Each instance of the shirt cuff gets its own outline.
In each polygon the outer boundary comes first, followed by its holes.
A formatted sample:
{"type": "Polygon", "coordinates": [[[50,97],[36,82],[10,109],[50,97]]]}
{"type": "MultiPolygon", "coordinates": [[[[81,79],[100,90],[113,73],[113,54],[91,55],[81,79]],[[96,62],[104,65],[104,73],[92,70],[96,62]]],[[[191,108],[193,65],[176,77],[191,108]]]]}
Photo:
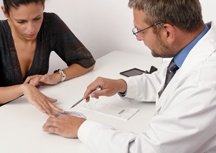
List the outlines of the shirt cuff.
{"type": "Polygon", "coordinates": [[[94,138],[95,134],[95,132],[96,134],[98,130],[97,129],[103,128],[107,127],[106,128],[108,127],[104,125],[90,120],[87,120],[83,122],[80,127],[78,131],[78,134],[77,134],[80,141],[81,141],[85,144],[89,144],[87,143],[91,142],[91,139],[94,138]]]}
{"type": "Polygon", "coordinates": [[[124,92],[118,92],[118,95],[121,97],[125,97],[127,92],[127,90],[124,92]]]}

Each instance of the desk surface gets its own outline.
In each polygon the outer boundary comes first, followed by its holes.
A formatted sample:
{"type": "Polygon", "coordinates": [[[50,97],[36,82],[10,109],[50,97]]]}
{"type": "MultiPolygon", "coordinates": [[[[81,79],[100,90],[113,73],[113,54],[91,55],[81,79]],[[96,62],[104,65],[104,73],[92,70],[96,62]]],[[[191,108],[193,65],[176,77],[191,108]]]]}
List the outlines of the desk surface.
{"type": "MultiPolygon", "coordinates": [[[[0,146],[0,152],[3,153],[90,153],[89,149],[78,140],[64,138],[46,133],[41,129],[47,118],[47,115],[40,112],[33,106],[27,102],[25,98],[22,97],[4,106],[0,107],[0,146]]],[[[93,71],[85,75],[62,83],[55,86],[45,87],[40,89],[42,92],[51,97],[58,99],[57,105],[67,110],[74,103],[82,97],[87,85],[97,77],[100,76],[112,78],[125,78],[118,73],[121,71],[136,67],[148,71],[151,65],[158,66],[161,62],[161,60],[147,57],[140,53],[135,54],[116,51],[113,51],[97,60],[95,68],[93,71]]],[[[134,103],[133,106],[139,108],[139,112],[129,120],[125,121],[120,119],[114,118],[110,116],[101,114],[84,109],[79,105],[73,109],[81,112],[89,119],[112,126],[119,129],[136,132],[141,132],[145,130],[146,126],[154,111],[154,104],[146,103],[134,103]]],[[[112,97],[101,97],[98,101],[116,101],[116,103],[123,101],[117,95],[112,97]]]]}

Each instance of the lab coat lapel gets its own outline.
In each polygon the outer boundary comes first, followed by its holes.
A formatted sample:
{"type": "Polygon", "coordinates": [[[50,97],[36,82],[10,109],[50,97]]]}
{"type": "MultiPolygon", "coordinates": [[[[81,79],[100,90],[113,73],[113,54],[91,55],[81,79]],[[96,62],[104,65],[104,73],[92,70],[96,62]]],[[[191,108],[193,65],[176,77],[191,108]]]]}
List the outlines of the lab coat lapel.
{"type": "MultiPolygon", "coordinates": [[[[215,43],[216,36],[215,34],[216,32],[210,32],[210,30],[212,30],[216,31],[216,28],[214,24],[212,24],[210,29],[192,49],[186,58],[183,64],[179,70],[176,73],[172,79],[167,86],[160,98],[157,95],[157,102],[156,109],[158,113],[160,112],[163,107],[163,111],[167,105],[172,102],[173,96],[176,96],[175,90],[176,90],[178,86],[180,86],[183,79],[189,75],[190,75],[191,71],[193,71],[197,66],[201,65],[202,62],[216,50],[216,44],[212,43],[213,40],[215,43]]],[[[163,87],[163,86],[164,85],[160,86],[163,87]]]]}

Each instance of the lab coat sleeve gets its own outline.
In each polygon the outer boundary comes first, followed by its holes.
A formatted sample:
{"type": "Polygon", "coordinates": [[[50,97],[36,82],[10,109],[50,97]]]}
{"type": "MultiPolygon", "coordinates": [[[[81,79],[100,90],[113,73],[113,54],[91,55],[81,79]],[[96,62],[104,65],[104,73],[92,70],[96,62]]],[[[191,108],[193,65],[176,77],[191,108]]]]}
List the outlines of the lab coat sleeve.
{"type": "Polygon", "coordinates": [[[133,134],[127,134],[121,133],[108,126],[103,125],[92,121],[86,120],[81,126],[78,132],[78,136],[81,141],[85,144],[95,153],[119,153],[123,152],[127,153],[128,151],[128,145],[131,143],[129,142],[133,142],[134,138],[133,134]]]}
{"type": "MultiPolygon", "coordinates": [[[[128,153],[130,149],[131,150],[134,145],[135,140],[137,136],[133,133],[123,132],[121,132],[110,127],[92,121],[86,120],[81,126],[78,132],[78,136],[81,141],[86,145],[95,153],[128,153]]],[[[137,143],[142,143],[142,146],[146,146],[146,148],[151,145],[146,145],[144,144],[148,142],[147,141],[143,141],[143,142],[138,140],[139,142],[137,143]]],[[[139,148],[136,148],[138,152],[137,153],[141,151],[139,148]]],[[[151,151],[151,148],[147,149],[151,151]]]]}
{"type": "Polygon", "coordinates": [[[208,87],[204,90],[199,90],[200,87],[196,87],[198,92],[194,92],[194,89],[185,89],[185,92],[181,92],[174,100],[173,98],[175,104],[171,105],[167,110],[154,116],[152,119],[146,132],[140,134],[136,134],[129,132],[121,132],[110,127],[96,123],[92,121],[85,121],[81,126],[79,130],[78,135],[79,139],[91,149],[95,153],[171,153],[175,152],[182,153],[203,153],[201,148],[205,148],[205,145],[209,145],[208,140],[213,136],[215,136],[215,128],[216,124],[215,120],[216,114],[216,96],[216,92],[214,88],[207,91],[208,87]],[[193,93],[198,95],[194,96],[193,97],[193,93]]]}
{"type": "Polygon", "coordinates": [[[133,99],[139,101],[151,102],[156,100],[156,94],[158,94],[158,92],[162,84],[162,83],[165,79],[165,74],[166,68],[162,67],[161,68],[161,69],[151,74],[145,74],[133,77],[126,79],[125,80],[127,84],[127,89],[126,93],[125,98],[133,99]]]}

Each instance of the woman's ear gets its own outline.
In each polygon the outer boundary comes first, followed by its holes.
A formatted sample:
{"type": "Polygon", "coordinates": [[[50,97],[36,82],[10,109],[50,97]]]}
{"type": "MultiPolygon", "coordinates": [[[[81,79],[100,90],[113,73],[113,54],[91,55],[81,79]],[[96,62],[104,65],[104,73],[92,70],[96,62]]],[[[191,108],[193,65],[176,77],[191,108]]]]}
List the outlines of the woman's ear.
{"type": "Polygon", "coordinates": [[[9,16],[7,12],[5,11],[5,7],[3,6],[1,6],[2,11],[5,17],[8,18],[9,16]]]}

